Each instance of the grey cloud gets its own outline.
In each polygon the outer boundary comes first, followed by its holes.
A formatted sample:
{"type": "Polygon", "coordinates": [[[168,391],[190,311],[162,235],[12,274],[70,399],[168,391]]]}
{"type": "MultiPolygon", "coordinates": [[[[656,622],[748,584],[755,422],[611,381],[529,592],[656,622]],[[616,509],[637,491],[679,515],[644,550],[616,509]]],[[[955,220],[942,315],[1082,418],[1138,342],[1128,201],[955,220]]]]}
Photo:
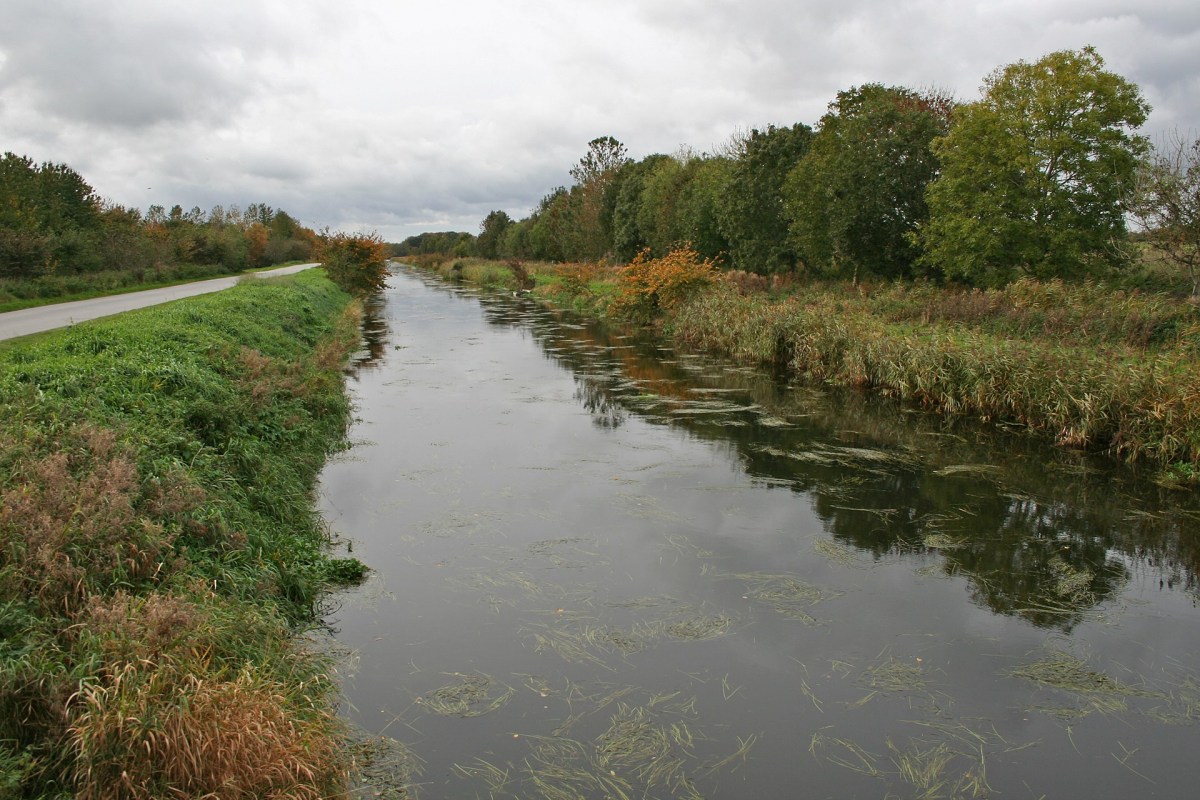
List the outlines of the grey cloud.
{"type": "Polygon", "coordinates": [[[71,3],[13,0],[6,4],[6,23],[0,30],[0,48],[5,56],[0,72],[0,92],[22,89],[39,110],[58,119],[128,129],[192,120],[214,121],[237,110],[247,100],[266,89],[261,71],[262,53],[287,49],[286,37],[278,37],[258,14],[200,7],[187,14],[169,3],[71,3]]]}

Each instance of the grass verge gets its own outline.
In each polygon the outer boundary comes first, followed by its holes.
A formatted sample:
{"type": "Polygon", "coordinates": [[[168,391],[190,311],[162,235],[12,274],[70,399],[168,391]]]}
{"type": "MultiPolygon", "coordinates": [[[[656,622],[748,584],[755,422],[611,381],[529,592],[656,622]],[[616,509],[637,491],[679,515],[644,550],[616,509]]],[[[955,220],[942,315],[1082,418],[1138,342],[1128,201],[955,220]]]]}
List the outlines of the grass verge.
{"type": "Polygon", "coordinates": [[[344,783],[347,760],[326,660],[302,639],[322,591],[351,570],[327,555],[327,534],[312,506],[311,492],[324,458],[343,441],[350,413],[339,369],[358,341],[357,308],[317,270],[292,277],[252,282],[222,292],[73,327],[0,352],[0,795],[20,797],[149,798],[170,796],[323,798],[344,783]]]}

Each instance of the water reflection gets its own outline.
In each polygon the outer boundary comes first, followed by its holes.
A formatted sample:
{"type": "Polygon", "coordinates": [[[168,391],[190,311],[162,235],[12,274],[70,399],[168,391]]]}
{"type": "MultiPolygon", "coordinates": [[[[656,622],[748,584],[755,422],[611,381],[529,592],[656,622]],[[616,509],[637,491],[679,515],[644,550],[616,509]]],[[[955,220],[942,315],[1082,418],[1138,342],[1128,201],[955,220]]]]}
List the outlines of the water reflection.
{"type": "Polygon", "coordinates": [[[360,348],[351,358],[351,367],[353,371],[375,369],[382,365],[386,352],[386,347],[391,337],[391,330],[384,310],[386,303],[384,295],[379,291],[363,300],[363,316],[360,327],[362,338],[360,348]]]}
{"type": "Polygon", "coordinates": [[[891,796],[1143,796],[1148,775],[1162,796],[1188,796],[1200,705],[1195,628],[1197,499],[1171,495],[1130,473],[992,430],[952,425],[861,398],[789,385],[776,377],[672,351],[651,337],[597,326],[508,295],[490,296],[414,273],[396,279],[386,292],[392,341],[355,383],[358,447],[330,463],[322,478],[323,512],[374,573],[329,620],[359,665],[347,678],[345,714],[373,736],[399,738],[427,768],[412,784],[411,797],[789,797],[891,796]]]}
{"type": "Polygon", "coordinates": [[[923,569],[933,560],[942,574],[967,578],[972,601],[999,614],[1017,616],[1039,627],[1068,631],[1119,593],[1134,572],[1155,577],[1163,588],[1179,588],[1195,596],[1200,565],[1199,512],[1195,499],[1156,489],[1125,470],[1089,461],[1086,456],[1048,448],[1018,436],[909,414],[903,426],[895,423],[899,408],[872,403],[850,393],[832,395],[789,386],[771,376],[665,350],[654,339],[539,308],[531,302],[489,296],[480,300],[491,325],[528,330],[548,358],[571,369],[576,386],[575,397],[599,427],[616,428],[633,414],[651,423],[675,427],[703,440],[728,442],[749,474],[811,496],[814,507],[834,539],[878,559],[907,559],[923,569]]]}

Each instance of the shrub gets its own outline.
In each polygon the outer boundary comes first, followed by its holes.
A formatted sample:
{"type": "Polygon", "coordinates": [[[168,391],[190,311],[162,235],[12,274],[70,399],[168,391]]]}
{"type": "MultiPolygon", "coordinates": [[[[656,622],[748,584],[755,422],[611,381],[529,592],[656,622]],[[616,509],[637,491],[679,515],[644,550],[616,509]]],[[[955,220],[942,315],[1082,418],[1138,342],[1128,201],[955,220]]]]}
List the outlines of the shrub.
{"type": "Polygon", "coordinates": [[[688,245],[671,251],[661,258],[651,258],[649,249],[644,250],[619,272],[617,278],[617,293],[612,310],[614,314],[639,321],[650,321],[663,312],[673,310],[715,279],[717,267],[711,260],[703,258],[688,245]]]}
{"type": "Polygon", "coordinates": [[[361,296],[380,289],[385,285],[388,273],[388,248],[377,233],[365,234],[351,234],[337,233],[325,237],[321,247],[320,254],[326,274],[340,288],[348,293],[361,296]]]}

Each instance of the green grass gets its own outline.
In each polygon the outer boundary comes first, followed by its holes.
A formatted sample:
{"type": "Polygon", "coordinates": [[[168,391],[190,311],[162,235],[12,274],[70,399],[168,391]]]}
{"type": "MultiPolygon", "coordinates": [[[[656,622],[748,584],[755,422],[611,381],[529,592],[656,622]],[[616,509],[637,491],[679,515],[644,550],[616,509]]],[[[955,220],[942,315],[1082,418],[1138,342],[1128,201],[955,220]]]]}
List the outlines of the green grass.
{"type": "Polygon", "coordinates": [[[230,787],[241,785],[253,793],[317,798],[344,779],[343,733],[332,707],[333,688],[322,657],[304,649],[295,635],[311,620],[320,593],[338,581],[361,577],[361,566],[329,558],[325,531],[311,504],[312,487],[327,454],[342,443],[350,412],[339,369],[358,339],[356,307],[318,271],[257,282],[218,293],[80,325],[27,340],[0,352],[0,781],[24,797],[84,797],[237,796],[230,787]]]}

